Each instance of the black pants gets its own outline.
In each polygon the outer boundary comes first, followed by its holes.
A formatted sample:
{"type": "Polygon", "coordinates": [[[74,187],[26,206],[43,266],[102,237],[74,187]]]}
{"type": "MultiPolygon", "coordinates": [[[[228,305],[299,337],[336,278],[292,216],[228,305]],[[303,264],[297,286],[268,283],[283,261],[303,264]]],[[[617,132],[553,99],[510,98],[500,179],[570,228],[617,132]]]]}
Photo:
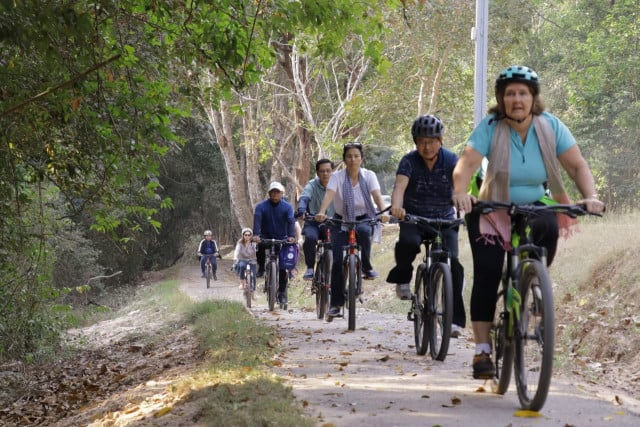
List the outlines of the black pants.
{"type": "MultiPolygon", "coordinates": [[[[466,216],[466,221],[473,260],[473,271],[474,275],[470,306],[471,321],[493,322],[496,308],[496,298],[503,270],[505,255],[505,251],[499,243],[491,244],[481,237],[479,229],[479,220],[480,214],[472,213],[466,216]]],[[[559,233],[556,214],[552,212],[546,212],[529,221],[533,241],[537,244],[543,246],[547,249],[547,264],[551,265],[556,252],[559,233]]]]}
{"type": "MultiPolygon", "coordinates": [[[[400,284],[405,283],[410,283],[413,275],[413,268],[412,264],[419,253],[421,243],[425,238],[432,237],[416,224],[401,223],[398,240],[395,246],[395,257],[396,265],[389,273],[387,277],[387,282],[400,284]]],[[[464,268],[460,263],[458,257],[458,230],[457,229],[450,229],[442,231],[443,243],[443,247],[449,252],[451,263],[451,267],[453,291],[453,323],[462,327],[466,327],[466,313],[464,305],[463,293],[464,281],[464,268]]]]}

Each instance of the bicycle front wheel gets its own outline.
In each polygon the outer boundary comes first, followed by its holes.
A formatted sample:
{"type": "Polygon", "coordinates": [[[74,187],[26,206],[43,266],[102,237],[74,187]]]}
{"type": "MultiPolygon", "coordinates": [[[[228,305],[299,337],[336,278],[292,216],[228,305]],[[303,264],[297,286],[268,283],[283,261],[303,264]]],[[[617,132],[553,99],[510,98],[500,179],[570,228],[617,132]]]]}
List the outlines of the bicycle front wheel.
{"type": "Polygon", "coordinates": [[[427,299],[427,284],[426,265],[423,264],[418,267],[416,272],[414,298],[412,305],[412,316],[414,324],[414,335],[417,355],[425,355],[428,349],[429,343],[429,329],[427,325],[427,313],[426,309],[427,299]]]}
{"type": "Polygon", "coordinates": [[[347,293],[348,311],[348,330],[352,331],[355,330],[356,324],[356,301],[357,281],[357,277],[359,270],[358,261],[356,255],[350,254],[348,260],[348,289],[347,293]]]}
{"type": "Polygon", "coordinates": [[[209,264],[206,268],[205,279],[206,277],[206,287],[210,289],[210,285],[212,277],[212,269],[210,265],[209,264]]]}
{"type": "Polygon", "coordinates": [[[315,281],[316,293],[316,311],[318,319],[323,319],[327,311],[329,302],[329,293],[332,258],[332,252],[329,250],[325,250],[316,267],[315,281]]]}
{"type": "Polygon", "coordinates": [[[432,358],[441,361],[445,360],[448,350],[451,332],[451,328],[453,312],[453,296],[451,272],[447,264],[439,262],[432,265],[430,269],[429,274],[427,313],[427,326],[429,330],[430,353],[432,358]]]}
{"type": "Polygon", "coordinates": [[[551,282],[545,266],[539,260],[529,260],[521,264],[522,268],[520,278],[519,289],[522,301],[520,308],[520,321],[514,337],[515,349],[514,365],[517,389],[520,402],[523,409],[538,411],[543,407],[549,390],[552,372],[555,328],[554,321],[554,307],[551,282]]]}
{"type": "Polygon", "coordinates": [[[277,301],[278,279],[276,266],[274,262],[269,262],[267,273],[267,288],[268,307],[269,311],[273,311],[275,307],[276,299],[277,301]]]}

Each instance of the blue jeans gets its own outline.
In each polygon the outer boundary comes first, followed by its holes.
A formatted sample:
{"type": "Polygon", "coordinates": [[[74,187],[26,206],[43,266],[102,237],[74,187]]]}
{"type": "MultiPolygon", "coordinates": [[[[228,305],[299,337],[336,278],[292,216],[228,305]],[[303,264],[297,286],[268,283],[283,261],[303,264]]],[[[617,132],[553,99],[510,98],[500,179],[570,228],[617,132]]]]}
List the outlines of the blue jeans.
{"type": "Polygon", "coordinates": [[[212,270],[213,273],[216,273],[217,269],[217,260],[215,255],[211,254],[207,255],[202,255],[200,259],[202,273],[204,274],[205,273],[206,263],[207,257],[210,257],[211,260],[212,270]]]}

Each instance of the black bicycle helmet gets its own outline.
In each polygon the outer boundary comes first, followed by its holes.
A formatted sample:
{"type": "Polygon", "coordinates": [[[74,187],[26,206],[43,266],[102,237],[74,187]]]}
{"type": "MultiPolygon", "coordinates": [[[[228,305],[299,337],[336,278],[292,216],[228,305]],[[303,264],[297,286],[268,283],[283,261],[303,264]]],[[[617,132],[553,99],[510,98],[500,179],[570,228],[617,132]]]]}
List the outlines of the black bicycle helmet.
{"type": "Polygon", "coordinates": [[[535,71],[528,67],[515,65],[516,66],[510,66],[500,72],[496,80],[495,84],[496,98],[503,90],[508,83],[519,82],[527,84],[533,91],[533,96],[538,95],[540,91],[539,78],[535,71]]]}
{"type": "Polygon", "coordinates": [[[444,130],[444,126],[441,120],[437,117],[433,115],[424,115],[417,118],[414,122],[411,129],[412,136],[415,142],[416,138],[420,137],[437,138],[442,138],[444,130]]]}

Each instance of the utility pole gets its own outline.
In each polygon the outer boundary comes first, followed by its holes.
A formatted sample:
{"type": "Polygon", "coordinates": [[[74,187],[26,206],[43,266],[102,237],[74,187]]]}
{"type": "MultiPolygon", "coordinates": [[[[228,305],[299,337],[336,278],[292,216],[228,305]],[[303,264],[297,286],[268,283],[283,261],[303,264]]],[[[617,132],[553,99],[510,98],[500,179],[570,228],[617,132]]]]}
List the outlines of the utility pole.
{"type": "Polygon", "coordinates": [[[474,103],[474,127],[478,125],[485,115],[485,111],[487,87],[487,68],[488,24],[488,4],[489,0],[476,0],[476,21],[475,26],[472,30],[471,36],[475,43],[475,60],[474,103]]]}

